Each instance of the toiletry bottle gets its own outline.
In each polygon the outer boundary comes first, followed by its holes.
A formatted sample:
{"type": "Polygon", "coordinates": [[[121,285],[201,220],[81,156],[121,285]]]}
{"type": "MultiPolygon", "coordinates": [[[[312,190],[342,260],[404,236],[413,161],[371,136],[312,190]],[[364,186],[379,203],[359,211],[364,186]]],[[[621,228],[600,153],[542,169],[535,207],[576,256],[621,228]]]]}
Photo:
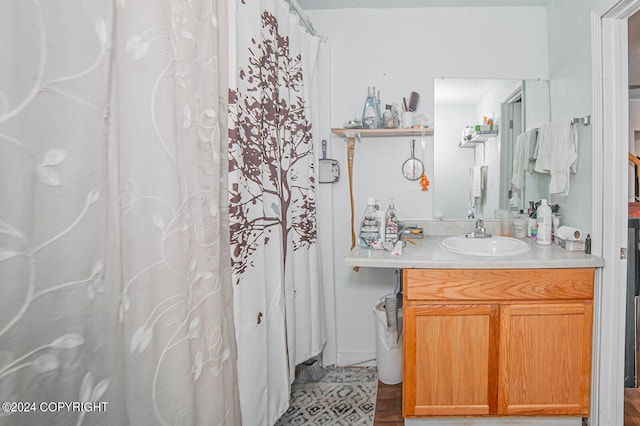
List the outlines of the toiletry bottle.
{"type": "Polygon", "coordinates": [[[510,210],[514,212],[514,214],[517,214],[520,208],[519,209],[520,202],[520,198],[516,195],[514,195],[513,198],[510,199],[510,210]]]}
{"type": "Polygon", "coordinates": [[[590,235],[588,233],[585,242],[585,253],[587,254],[591,254],[591,243],[592,243],[590,235]]]}
{"type": "Polygon", "coordinates": [[[557,231],[559,227],[560,221],[560,217],[556,216],[553,212],[552,215],[552,240],[556,241],[556,237],[555,236],[557,231]]]}
{"type": "Polygon", "coordinates": [[[533,239],[535,239],[537,230],[537,222],[535,218],[531,217],[530,216],[527,220],[527,237],[529,237],[533,239]]]}
{"type": "Polygon", "coordinates": [[[382,120],[382,127],[385,128],[392,128],[391,124],[392,114],[392,110],[391,112],[392,106],[388,104],[387,104],[383,113],[382,120]]]}
{"type": "Polygon", "coordinates": [[[368,87],[368,96],[365,101],[362,117],[362,124],[364,128],[372,128],[372,129],[381,127],[381,119],[379,103],[378,99],[376,96],[375,87],[368,87]]]}
{"type": "Polygon", "coordinates": [[[390,128],[396,128],[400,127],[400,120],[399,107],[397,103],[393,103],[391,113],[390,128]]]}
{"type": "Polygon", "coordinates": [[[380,208],[381,204],[379,200],[375,200],[374,210],[376,211],[378,226],[378,241],[381,243],[385,241],[385,211],[380,208]]]}
{"type": "Polygon", "coordinates": [[[540,205],[537,209],[536,213],[537,221],[537,232],[536,239],[538,244],[543,245],[547,245],[551,244],[552,228],[552,214],[550,206],[548,206],[546,199],[542,199],[540,205]]]}
{"type": "Polygon", "coordinates": [[[359,236],[359,244],[365,248],[372,248],[374,243],[375,242],[379,241],[379,225],[377,213],[375,209],[375,198],[369,198],[362,218],[359,236]]]}
{"type": "Polygon", "coordinates": [[[395,243],[398,239],[398,220],[396,211],[394,205],[392,200],[386,212],[385,223],[385,241],[395,243]]]}

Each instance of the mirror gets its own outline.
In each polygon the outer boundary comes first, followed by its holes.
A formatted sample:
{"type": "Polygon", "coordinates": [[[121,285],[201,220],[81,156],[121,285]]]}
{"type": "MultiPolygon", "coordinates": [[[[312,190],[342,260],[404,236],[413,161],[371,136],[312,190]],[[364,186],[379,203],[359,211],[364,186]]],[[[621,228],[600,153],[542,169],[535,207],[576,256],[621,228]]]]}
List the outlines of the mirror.
{"type": "Polygon", "coordinates": [[[524,189],[512,190],[513,145],[517,136],[529,129],[537,127],[550,119],[549,86],[547,80],[465,79],[438,78],[434,80],[434,219],[493,218],[495,209],[507,209],[513,206],[519,209],[525,208],[524,202],[527,198],[527,189],[538,191],[538,185],[533,175],[525,174],[524,189]],[[478,176],[482,182],[481,196],[478,192],[478,176]],[[475,179],[472,171],[476,168],[475,179]]]}

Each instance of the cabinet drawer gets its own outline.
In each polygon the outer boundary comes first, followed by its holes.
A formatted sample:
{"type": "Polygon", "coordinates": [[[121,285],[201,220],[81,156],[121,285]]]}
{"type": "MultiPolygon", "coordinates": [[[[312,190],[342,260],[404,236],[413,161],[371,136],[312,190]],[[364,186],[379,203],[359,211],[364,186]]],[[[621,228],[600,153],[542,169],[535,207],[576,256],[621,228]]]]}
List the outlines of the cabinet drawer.
{"type": "Polygon", "coordinates": [[[593,299],[594,268],[572,268],[568,269],[476,269],[472,270],[454,269],[447,270],[437,269],[404,269],[404,290],[407,300],[438,301],[464,300],[468,301],[487,300],[495,301],[504,300],[560,300],[593,299]]]}

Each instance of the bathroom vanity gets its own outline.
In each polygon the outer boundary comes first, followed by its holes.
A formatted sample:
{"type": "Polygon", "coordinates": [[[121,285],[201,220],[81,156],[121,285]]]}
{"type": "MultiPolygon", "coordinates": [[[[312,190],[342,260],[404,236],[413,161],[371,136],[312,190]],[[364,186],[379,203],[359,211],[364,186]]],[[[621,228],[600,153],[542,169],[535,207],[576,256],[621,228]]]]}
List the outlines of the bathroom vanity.
{"type": "Polygon", "coordinates": [[[596,268],[604,266],[604,259],[582,253],[569,252],[555,245],[540,246],[530,239],[524,240],[531,248],[528,252],[510,256],[472,256],[448,252],[440,246],[445,236],[431,236],[427,235],[415,245],[408,244],[400,257],[386,252],[356,249],[345,258],[348,266],[394,268],[403,269],[403,414],[406,424],[422,424],[419,419],[448,420],[447,424],[456,424],[455,417],[468,424],[472,417],[498,424],[501,417],[513,424],[537,424],[517,419],[544,418],[555,424],[581,424],[581,418],[589,416],[590,398],[594,281],[596,268]]]}

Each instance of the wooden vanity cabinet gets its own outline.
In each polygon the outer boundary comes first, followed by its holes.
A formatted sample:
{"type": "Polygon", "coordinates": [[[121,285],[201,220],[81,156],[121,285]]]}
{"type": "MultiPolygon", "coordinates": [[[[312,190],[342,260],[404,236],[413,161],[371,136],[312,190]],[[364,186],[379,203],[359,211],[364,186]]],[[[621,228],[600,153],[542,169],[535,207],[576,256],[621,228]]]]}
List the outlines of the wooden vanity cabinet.
{"type": "Polygon", "coordinates": [[[403,413],[405,417],[450,416],[479,416],[568,415],[585,417],[589,415],[592,323],[594,268],[569,269],[465,270],[404,269],[403,413]]]}
{"type": "Polygon", "coordinates": [[[408,304],[403,307],[404,324],[403,371],[403,416],[454,416],[487,415],[496,412],[497,402],[498,328],[498,307],[490,305],[420,305],[408,304]]]}

